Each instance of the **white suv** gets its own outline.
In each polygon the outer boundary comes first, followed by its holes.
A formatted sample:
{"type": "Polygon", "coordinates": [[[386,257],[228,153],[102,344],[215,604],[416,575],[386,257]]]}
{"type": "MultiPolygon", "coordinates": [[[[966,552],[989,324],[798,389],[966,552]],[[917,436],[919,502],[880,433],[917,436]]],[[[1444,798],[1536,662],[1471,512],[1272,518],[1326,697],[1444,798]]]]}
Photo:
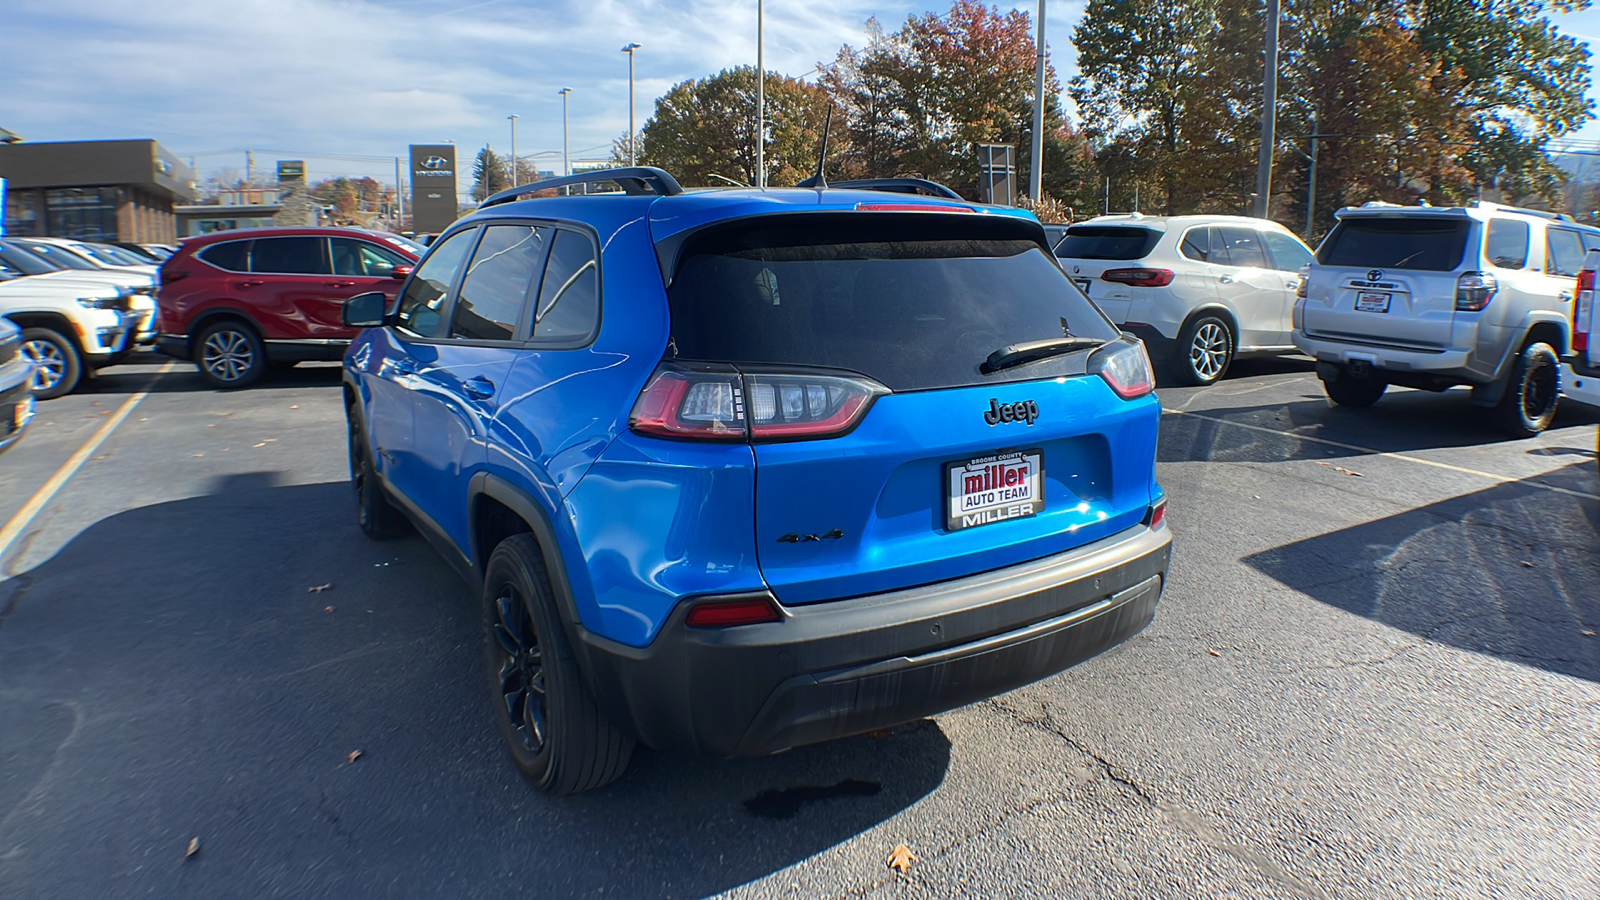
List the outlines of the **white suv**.
{"type": "Polygon", "coordinates": [[[1461,385],[1472,386],[1474,403],[1490,408],[1495,425],[1515,436],[1533,436],[1550,425],[1560,394],[1560,358],[1569,354],[1574,287],[1588,249],[1600,247],[1600,229],[1579,225],[1568,216],[1480,202],[1467,208],[1404,207],[1377,202],[1343,210],[1307,272],[1305,296],[1295,307],[1295,344],[1318,361],[1317,370],[1329,397],[1338,404],[1362,408],[1377,402],[1389,384],[1438,391],[1461,385]]]}
{"type": "Polygon", "coordinates": [[[1186,384],[1209,385],[1224,376],[1234,358],[1247,355],[1296,352],[1290,337],[1290,317],[1302,268],[1313,260],[1311,251],[1281,224],[1263,219],[1214,215],[1162,217],[1137,214],[1093,218],[1070,226],[1054,249],[1068,275],[1115,323],[1144,340],[1153,358],[1186,384]]]}
{"type": "Polygon", "coordinates": [[[127,304],[124,292],[113,286],[89,287],[62,285],[31,277],[0,282],[0,314],[22,329],[21,353],[33,364],[31,391],[38,400],[52,399],[72,391],[86,372],[110,365],[121,359],[131,347],[132,333],[140,320],[138,314],[121,309],[127,304]]]}

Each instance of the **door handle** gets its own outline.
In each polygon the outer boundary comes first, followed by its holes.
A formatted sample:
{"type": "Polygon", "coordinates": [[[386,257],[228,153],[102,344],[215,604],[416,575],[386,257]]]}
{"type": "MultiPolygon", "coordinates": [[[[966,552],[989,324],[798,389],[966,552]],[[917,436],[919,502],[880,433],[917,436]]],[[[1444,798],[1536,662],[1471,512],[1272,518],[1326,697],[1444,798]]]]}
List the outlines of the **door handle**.
{"type": "Polygon", "coordinates": [[[263,284],[266,282],[259,280],[243,280],[235,283],[238,288],[249,288],[263,284]]]}
{"type": "Polygon", "coordinates": [[[394,361],[392,365],[395,372],[400,375],[406,376],[415,375],[418,371],[416,363],[409,359],[403,358],[394,361]]]}
{"type": "Polygon", "coordinates": [[[1233,276],[1224,274],[1219,276],[1219,280],[1221,283],[1228,284],[1234,283],[1235,280],[1233,276]]]}
{"type": "Polygon", "coordinates": [[[485,377],[480,375],[468,380],[463,383],[463,388],[466,394],[476,399],[485,399],[492,396],[495,392],[495,385],[485,377]]]}
{"type": "Polygon", "coordinates": [[[336,288],[342,288],[354,286],[357,283],[353,281],[334,281],[326,283],[328,286],[336,288]]]}
{"type": "Polygon", "coordinates": [[[1571,302],[1573,294],[1564,291],[1558,294],[1558,301],[1564,303],[1571,302]]]}

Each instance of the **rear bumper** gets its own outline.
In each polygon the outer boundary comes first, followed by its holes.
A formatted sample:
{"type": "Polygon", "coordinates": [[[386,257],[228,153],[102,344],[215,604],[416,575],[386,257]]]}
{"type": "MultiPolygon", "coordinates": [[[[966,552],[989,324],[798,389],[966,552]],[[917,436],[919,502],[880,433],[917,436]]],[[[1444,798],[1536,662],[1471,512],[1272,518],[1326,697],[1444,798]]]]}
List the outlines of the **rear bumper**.
{"type": "Polygon", "coordinates": [[[1467,350],[1448,348],[1437,351],[1412,350],[1381,345],[1332,340],[1308,335],[1302,331],[1296,331],[1293,336],[1294,343],[1300,351],[1320,362],[1340,366],[1359,362],[1379,371],[1405,372],[1458,378],[1464,383],[1478,383],[1485,379],[1473,375],[1469,365],[1471,353],[1467,350]]]}
{"type": "Polygon", "coordinates": [[[1573,401],[1600,408],[1600,368],[1584,366],[1569,362],[1563,364],[1560,381],[1564,397],[1573,401]]]}
{"type": "Polygon", "coordinates": [[[782,609],[782,622],[721,629],[688,628],[684,621],[691,603],[680,604],[650,647],[632,648],[580,631],[579,644],[587,679],[608,715],[654,748],[729,756],[760,755],[894,725],[985,699],[1055,674],[1127,640],[1151,622],[1170,561],[1170,530],[1139,525],[1104,540],[1044,559],[947,582],[876,595],[782,609]]]}

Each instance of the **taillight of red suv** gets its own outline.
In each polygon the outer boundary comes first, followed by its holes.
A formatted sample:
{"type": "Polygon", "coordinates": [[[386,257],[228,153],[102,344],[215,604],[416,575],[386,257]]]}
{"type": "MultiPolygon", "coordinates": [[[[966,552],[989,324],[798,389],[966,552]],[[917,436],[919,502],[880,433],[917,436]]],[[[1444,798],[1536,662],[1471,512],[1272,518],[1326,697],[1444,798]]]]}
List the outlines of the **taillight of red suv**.
{"type": "Polygon", "coordinates": [[[763,371],[728,366],[663,363],[655,372],[635,403],[629,422],[633,431],[654,436],[707,441],[768,442],[829,438],[848,433],[860,422],[875,399],[890,392],[881,384],[865,376],[795,370],[763,371]]]}

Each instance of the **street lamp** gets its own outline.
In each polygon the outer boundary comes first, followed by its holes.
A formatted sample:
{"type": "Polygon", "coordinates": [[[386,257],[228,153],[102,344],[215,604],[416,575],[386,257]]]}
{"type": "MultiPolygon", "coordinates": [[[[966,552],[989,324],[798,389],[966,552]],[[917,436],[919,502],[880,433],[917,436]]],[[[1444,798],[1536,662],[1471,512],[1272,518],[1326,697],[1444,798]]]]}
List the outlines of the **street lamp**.
{"type": "Polygon", "coordinates": [[[628,163],[631,168],[636,164],[634,129],[635,120],[634,115],[634,52],[643,46],[637,43],[629,43],[620,50],[629,56],[629,112],[628,147],[628,163]]]}
{"type": "Polygon", "coordinates": [[[511,123],[511,160],[510,179],[512,187],[519,186],[519,178],[516,147],[516,121],[519,117],[514,114],[507,117],[511,123]]]}
{"type": "MultiPolygon", "coordinates": [[[[757,57],[757,103],[756,128],[756,188],[765,189],[766,181],[764,155],[765,133],[763,33],[764,4],[762,0],[758,0],[757,57]]],[[[823,147],[824,155],[827,149],[823,147]]]]}
{"type": "Polygon", "coordinates": [[[564,87],[557,93],[562,97],[563,109],[563,175],[571,176],[569,156],[568,121],[568,96],[573,90],[569,87],[564,87]]]}

